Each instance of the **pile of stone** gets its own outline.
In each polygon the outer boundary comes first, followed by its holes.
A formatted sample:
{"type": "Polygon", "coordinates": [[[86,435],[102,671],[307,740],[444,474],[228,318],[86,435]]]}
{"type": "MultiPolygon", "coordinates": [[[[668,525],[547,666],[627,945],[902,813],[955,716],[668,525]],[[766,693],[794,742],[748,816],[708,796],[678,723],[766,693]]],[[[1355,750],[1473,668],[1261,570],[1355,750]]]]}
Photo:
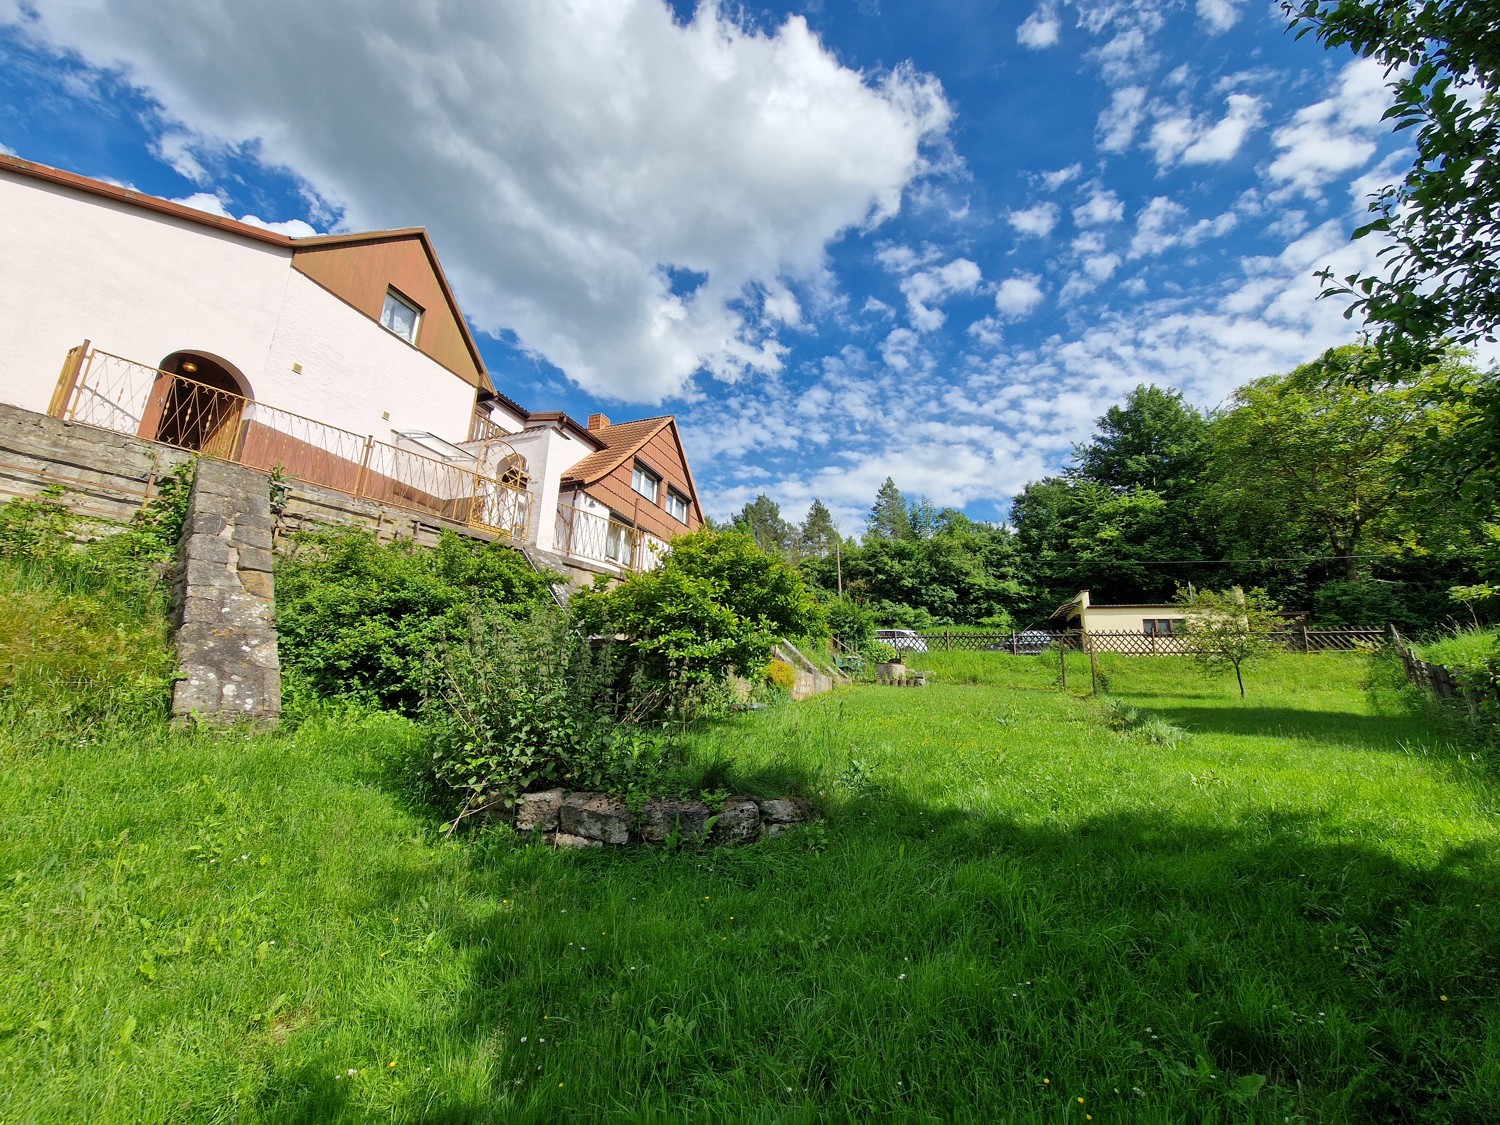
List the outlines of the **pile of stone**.
{"type": "Polygon", "coordinates": [[[623,799],[596,792],[569,792],[559,788],[523,794],[512,808],[493,807],[487,811],[491,819],[511,822],[519,833],[539,833],[544,841],[557,847],[592,848],[606,845],[661,844],[674,838],[683,844],[717,846],[739,844],[779,835],[813,819],[813,810],[806,800],[796,797],[757,799],[739,796],[728,797],[716,808],[703,801],[660,799],[644,801],[634,813],[623,799]]]}

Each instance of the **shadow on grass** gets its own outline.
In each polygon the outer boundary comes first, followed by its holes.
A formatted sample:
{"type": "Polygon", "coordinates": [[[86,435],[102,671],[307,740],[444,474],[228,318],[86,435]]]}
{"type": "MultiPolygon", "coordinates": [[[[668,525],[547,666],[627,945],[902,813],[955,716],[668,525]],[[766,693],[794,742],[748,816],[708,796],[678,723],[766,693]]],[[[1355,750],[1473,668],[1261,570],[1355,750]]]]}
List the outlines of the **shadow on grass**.
{"type": "MultiPolygon", "coordinates": [[[[468,855],[476,878],[497,888],[520,883],[546,899],[548,916],[522,927],[497,904],[451,923],[442,936],[473,976],[439,1024],[449,1050],[494,1058],[493,1089],[481,1099],[425,1097],[396,1107],[395,1117],[425,1121],[709,1117],[756,1109],[782,1073],[799,1075],[797,1111],[833,1120],[865,1116],[1007,1119],[1028,1104],[1024,1076],[1055,1069],[1064,1044],[1089,1082],[1135,1085],[1165,1119],[1268,1121],[1299,1112],[1317,1120],[1384,1122],[1481,1120],[1491,1102],[1500,1053],[1490,1027],[1500,989],[1500,933],[1476,907],[1500,890],[1500,859],[1492,849],[1459,846],[1420,866],[1340,833],[1340,826],[1317,816],[1267,811],[1244,824],[1189,822],[1158,812],[1108,813],[1073,824],[1041,825],[875,790],[839,806],[822,832],[713,853],[616,849],[563,855],[498,839],[475,841],[468,855]],[[495,1047],[496,1028],[536,1026],[562,1009],[582,1017],[565,1030],[608,1079],[531,1071],[532,1055],[495,1047]],[[735,953],[712,956],[718,941],[686,910],[704,888],[705,867],[745,917],[735,953]],[[637,911],[617,939],[623,948],[586,959],[572,956],[573,916],[637,911]],[[923,1091],[921,1104],[872,1105],[863,1094],[872,1057],[923,1091]],[[1018,1020],[992,984],[1024,975],[1041,989],[1032,1016],[1018,1020]],[[888,999],[905,949],[908,961],[948,967],[901,1000],[888,999]],[[1248,1104],[1231,1101],[1217,1075],[1265,1075],[1265,1092],[1248,1104]],[[671,1040],[660,1019],[691,1005],[695,1030],[671,1040]],[[977,1104],[968,1079],[976,1073],[994,1084],[977,1104]],[[646,984],[631,974],[647,960],[660,966],[646,984]]],[[[331,1092],[326,1081],[302,1085],[290,1074],[265,1107],[277,1120],[328,1120],[331,1092]]],[[[425,891],[404,873],[385,888],[392,911],[425,891]]]]}

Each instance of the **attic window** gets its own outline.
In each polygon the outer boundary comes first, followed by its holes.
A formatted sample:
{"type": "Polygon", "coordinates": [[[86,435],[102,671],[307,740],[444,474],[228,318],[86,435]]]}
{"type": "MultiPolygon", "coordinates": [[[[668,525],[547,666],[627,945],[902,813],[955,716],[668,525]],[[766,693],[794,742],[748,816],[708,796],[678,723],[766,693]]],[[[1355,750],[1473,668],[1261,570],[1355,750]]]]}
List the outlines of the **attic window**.
{"type": "Polygon", "coordinates": [[[669,488],[668,490],[665,504],[668,514],[680,522],[686,524],[688,520],[689,505],[687,499],[680,494],[674,489],[669,488]]]}
{"type": "Polygon", "coordinates": [[[632,486],[634,490],[654,503],[658,500],[660,477],[640,462],[636,462],[632,474],[632,486]]]}
{"type": "Polygon", "coordinates": [[[381,316],[381,323],[388,330],[410,343],[415,344],[418,328],[422,313],[421,309],[400,295],[393,289],[388,289],[381,316]]]}

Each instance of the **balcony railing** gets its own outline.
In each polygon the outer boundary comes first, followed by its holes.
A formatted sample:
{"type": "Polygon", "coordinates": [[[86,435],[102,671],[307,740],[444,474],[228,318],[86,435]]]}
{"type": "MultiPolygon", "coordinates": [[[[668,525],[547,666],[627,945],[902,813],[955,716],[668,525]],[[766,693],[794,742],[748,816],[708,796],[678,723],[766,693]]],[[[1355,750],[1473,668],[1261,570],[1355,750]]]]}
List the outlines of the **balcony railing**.
{"type": "Polygon", "coordinates": [[[50,410],[55,416],[192,450],[204,455],[271,471],[358,497],[464,524],[515,540],[525,540],[535,496],[527,489],[523,460],[504,444],[488,440],[459,459],[431,457],[324,423],[203,383],[84,346],[71,351],[50,410]]]}
{"type": "Polygon", "coordinates": [[[557,513],[555,545],[559,552],[584,560],[600,563],[629,572],[653,569],[658,563],[657,549],[651,540],[641,531],[613,518],[571,504],[560,504],[557,513]]]}

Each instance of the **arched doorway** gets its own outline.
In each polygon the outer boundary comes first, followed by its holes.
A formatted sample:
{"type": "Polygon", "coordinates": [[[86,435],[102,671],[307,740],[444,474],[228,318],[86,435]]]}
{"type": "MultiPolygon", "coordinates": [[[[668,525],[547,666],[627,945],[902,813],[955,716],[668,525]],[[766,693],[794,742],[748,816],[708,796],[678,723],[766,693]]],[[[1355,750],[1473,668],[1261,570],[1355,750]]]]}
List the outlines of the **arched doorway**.
{"type": "Polygon", "coordinates": [[[221,358],[202,352],[178,351],[164,358],[140,429],[143,437],[217,457],[233,459],[237,451],[245,403],[253,398],[248,383],[239,371],[221,358]]]}

